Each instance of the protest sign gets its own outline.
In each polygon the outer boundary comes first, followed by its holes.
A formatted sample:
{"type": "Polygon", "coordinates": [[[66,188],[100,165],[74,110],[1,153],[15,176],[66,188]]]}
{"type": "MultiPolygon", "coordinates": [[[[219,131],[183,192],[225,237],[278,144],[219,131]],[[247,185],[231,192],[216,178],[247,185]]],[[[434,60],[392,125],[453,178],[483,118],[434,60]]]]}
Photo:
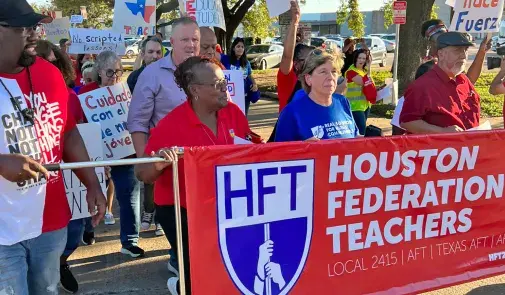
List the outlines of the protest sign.
{"type": "MultiPolygon", "coordinates": [[[[88,205],[86,198],[87,189],[71,170],[63,170],[63,176],[67,197],[72,215],[72,220],[90,217],[88,209],[88,205]]],[[[86,124],[81,124],[77,125],[79,132],[82,137],[89,155],[90,161],[99,161],[103,160],[103,154],[102,145],[94,144],[100,139],[101,133],[101,129],[100,124],[94,123],[88,123],[86,124]]],[[[106,195],[106,181],[104,167],[97,167],[95,170],[101,186],[102,192],[106,195]]]]}
{"type": "Polygon", "coordinates": [[[70,22],[72,24],[82,24],[84,19],[82,15],[71,15],[70,22]]]}
{"type": "Polygon", "coordinates": [[[89,122],[93,122],[100,123],[102,131],[103,153],[105,160],[113,160],[120,159],[135,153],[132,141],[131,136],[126,127],[127,116],[132,95],[126,82],[121,82],[112,86],[102,87],[93,91],[79,95],[80,102],[86,117],[89,122]]]}
{"type": "Polygon", "coordinates": [[[60,39],[69,39],[69,36],[70,22],[68,17],[62,17],[64,18],[54,19],[51,23],[45,24],[43,24],[44,32],[45,30],[46,39],[54,44],[59,44],[60,39]]]}
{"type": "Polygon", "coordinates": [[[218,146],[185,149],[184,161],[188,223],[192,292],[196,294],[266,294],[264,290],[270,288],[272,294],[335,294],[327,290],[338,290],[337,294],[414,294],[505,272],[505,228],[503,193],[505,182],[503,170],[505,159],[496,145],[505,140],[505,130],[437,135],[366,139],[327,140],[316,143],[279,143],[274,146],[266,145],[218,146]],[[208,275],[208,265],[213,266],[212,277],[208,275]],[[265,277],[265,269],[269,269],[271,276],[265,277]],[[362,283],[372,277],[373,283],[362,283]]]}
{"type": "Polygon", "coordinates": [[[498,32],[500,27],[504,4],[504,0],[479,0],[475,1],[469,0],[455,0],[454,5],[454,14],[449,31],[456,31],[470,33],[498,32]]]}
{"type": "Polygon", "coordinates": [[[273,18],[274,17],[278,16],[289,10],[291,6],[290,1],[292,0],[266,0],[267,7],[269,12],[269,16],[273,18]]]}
{"type": "Polygon", "coordinates": [[[245,114],[245,100],[244,81],[243,72],[238,70],[224,70],[225,77],[228,82],[228,91],[230,95],[232,102],[236,104],[245,114]]]}
{"type": "Polygon", "coordinates": [[[114,10],[113,27],[114,31],[120,32],[125,35],[132,36],[154,35],[156,32],[156,0],[116,0],[115,3],[114,10]]]}
{"type": "Polygon", "coordinates": [[[124,55],[126,50],[125,45],[125,41],[121,33],[115,32],[111,30],[83,29],[85,28],[71,28],[69,32],[71,40],[71,45],[69,48],[69,54],[98,54],[104,51],[113,51],[119,55],[124,55]]]}
{"type": "Polygon", "coordinates": [[[184,3],[184,7],[181,8],[181,11],[185,11],[188,16],[196,20],[199,26],[212,27],[218,27],[226,31],[226,26],[224,18],[223,9],[221,0],[184,0],[179,3],[184,3]]]}

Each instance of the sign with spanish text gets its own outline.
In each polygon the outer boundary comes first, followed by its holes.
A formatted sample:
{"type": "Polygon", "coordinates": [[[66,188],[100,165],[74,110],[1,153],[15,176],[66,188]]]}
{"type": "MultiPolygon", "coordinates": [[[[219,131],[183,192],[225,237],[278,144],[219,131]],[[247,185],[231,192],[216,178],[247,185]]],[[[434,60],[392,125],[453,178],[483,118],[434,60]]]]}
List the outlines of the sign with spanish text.
{"type": "Polygon", "coordinates": [[[132,95],[126,82],[121,82],[112,86],[102,87],[93,91],[79,95],[81,105],[88,122],[93,122],[100,123],[101,127],[101,137],[103,149],[103,158],[106,160],[117,160],[131,155],[135,153],[131,136],[126,127],[127,117],[130,103],[132,95]]]}
{"type": "Polygon", "coordinates": [[[226,26],[224,18],[223,9],[221,0],[184,0],[179,2],[184,4],[180,11],[184,11],[186,15],[196,20],[199,26],[210,27],[218,27],[226,31],[226,26]]]}
{"type": "Polygon", "coordinates": [[[110,30],[103,30],[79,28],[71,28],[69,30],[71,45],[69,48],[69,54],[98,54],[104,51],[112,51],[119,55],[124,55],[126,50],[125,45],[125,41],[121,33],[110,30]]]}
{"type": "Polygon", "coordinates": [[[454,5],[454,14],[449,31],[455,31],[469,33],[499,32],[502,16],[504,4],[504,0],[480,0],[476,1],[472,0],[455,0],[454,5]]]}
{"type": "Polygon", "coordinates": [[[436,135],[361,139],[328,140],[316,143],[296,142],[267,145],[214,146],[184,149],[184,177],[188,180],[185,189],[189,229],[192,293],[200,294],[416,294],[494,275],[505,273],[505,204],[503,200],[505,182],[503,153],[495,147],[505,140],[505,130],[436,135]],[[208,275],[208,265],[213,265],[212,276],[208,275]],[[362,283],[372,278],[374,283],[362,283]]]}
{"type": "Polygon", "coordinates": [[[68,17],[62,17],[64,18],[54,19],[51,23],[45,24],[43,24],[44,31],[46,36],[46,39],[54,44],[59,44],[60,39],[69,39],[69,36],[70,22],[68,17]]]}
{"type": "Polygon", "coordinates": [[[154,35],[156,32],[156,0],[116,0],[114,8],[113,26],[113,30],[128,36],[137,36],[154,35]]]}
{"type": "Polygon", "coordinates": [[[224,70],[225,78],[228,82],[228,91],[230,95],[232,102],[236,104],[242,111],[245,115],[245,98],[244,79],[242,71],[236,70],[224,70]]]}
{"type": "MultiPolygon", "coordinates": [[[[72,171],[73,170],[63,170],[63,176],[66,193],[69,205],[72,215],[72,220],[90,217],[90,214],[88,210],[88,204],[86,199],[87,189],[72,171]]],[[[86,124],[78,124],[77,126],[86,147],[90,161],[99,161],[103,160],[103,150],[102,145],[94,144],[99,141],[101,136],[101,129],[100,124],[94,123],[88,123],[86,124]]],[[[101,186],[102,191],[106,196],[106,180],[104,167],[96,167],[95,171],[101,186]]]]}

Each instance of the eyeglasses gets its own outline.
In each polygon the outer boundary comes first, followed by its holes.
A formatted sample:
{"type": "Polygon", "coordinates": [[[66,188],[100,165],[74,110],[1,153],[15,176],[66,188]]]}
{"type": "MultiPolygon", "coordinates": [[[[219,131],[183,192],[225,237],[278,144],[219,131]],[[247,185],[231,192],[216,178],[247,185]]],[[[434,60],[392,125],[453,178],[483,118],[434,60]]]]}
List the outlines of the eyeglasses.
{"type": "Polygon", "coordinates": [[[122,77],[123,73],[123,70],[115,70],[109,69],[107,70],[106,71],[106,76],[110,78],[111,78],[115,75],[117,77],[122,77]]]}
{"type": "Polygon", "coordinates": [[[21,29],[23,30],[23,34],[24,36],[28,36],[32,34],[32,32],[35,32],[37,34],[41,34],[42,32],[42,24],[37,24],[31,27],[16,27],[5,24],[0,24],[0,26],[7,28],[21,29]]]}
{"type": "Polygon", "coordinates": [[[196,83],[194,84],[201,85],[211,86],[216,90],[224,91],[227,90],[228,81],[225,79],[220,79],[213,83],[196,83]]]}

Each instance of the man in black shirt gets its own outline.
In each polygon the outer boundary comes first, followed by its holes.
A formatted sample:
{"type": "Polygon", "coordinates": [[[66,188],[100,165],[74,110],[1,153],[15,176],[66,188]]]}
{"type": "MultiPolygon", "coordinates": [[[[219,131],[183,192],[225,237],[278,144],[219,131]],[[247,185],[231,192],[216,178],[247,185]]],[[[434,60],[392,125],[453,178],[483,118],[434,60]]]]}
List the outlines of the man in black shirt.
{"type": "Polygon", "coordinates": [[[162,41],[157,37],[149,37],[144,40],[141,44],[141,50],[140,52],[143,64],[141,68],[132,72],[129,76],[127,80],[128,85],[130,89],[131,93],[133,93],[135,86],[137,82],[138,78],[146,66],[158,60],[162,57],[162,41]]]}

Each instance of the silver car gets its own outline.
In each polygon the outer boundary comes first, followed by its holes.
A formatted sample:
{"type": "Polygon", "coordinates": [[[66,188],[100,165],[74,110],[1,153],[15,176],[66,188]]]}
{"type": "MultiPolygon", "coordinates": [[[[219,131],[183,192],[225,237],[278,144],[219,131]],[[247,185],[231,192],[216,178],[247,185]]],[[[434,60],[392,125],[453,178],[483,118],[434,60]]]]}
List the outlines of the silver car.
{"type": "Polygon", "coordinates": [[[247,48],[246,54],[252,68],[255,69],[266,70],[264,69],[272,68],[279,65],[281,61],[283,52],[283,46],[274,44],[261,44],[257,45],[253,45],[247,48]]]}

